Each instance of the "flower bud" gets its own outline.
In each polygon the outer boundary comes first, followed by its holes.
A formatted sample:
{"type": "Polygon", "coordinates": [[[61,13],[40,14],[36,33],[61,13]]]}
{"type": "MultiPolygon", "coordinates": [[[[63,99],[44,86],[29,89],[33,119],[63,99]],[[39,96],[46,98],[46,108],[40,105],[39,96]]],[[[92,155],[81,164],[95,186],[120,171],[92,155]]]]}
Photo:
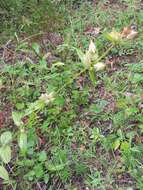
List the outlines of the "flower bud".
{"type": "Polygon", "coordinates": [[[104,70],[106,66],[105,63],[101,62],[98,62],[98,63],[94,65],[94,69],[97,71],[99,71],[104,70]]]}
{"type": "Polygon", "coordinates": [[[111,32],[106,35],[107,39],[114,43],[120,43],[122,40],[122,36],[120,32],[118,32],[113,29],[112,32],[111,32]]]}
{"type": "Polygon", "coordinates": [[[39,98],[39,100],[41,100],[46,104],[47,104],[53,101],[54,100],[53,93],[52,91],[51,93],[47,94],[48,93],[42,94],[41,95],[39,98]]]}

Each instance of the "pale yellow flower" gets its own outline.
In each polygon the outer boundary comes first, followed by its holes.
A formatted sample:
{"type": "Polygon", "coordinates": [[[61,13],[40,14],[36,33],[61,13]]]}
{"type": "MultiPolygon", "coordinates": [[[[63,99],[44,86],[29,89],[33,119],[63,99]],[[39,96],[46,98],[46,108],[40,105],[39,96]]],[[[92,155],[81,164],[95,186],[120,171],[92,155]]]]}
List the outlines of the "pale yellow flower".
{"type": "Polygon", "coordinates": [[[121,33],[114,30],[116,29],[113,29],[112,31],[113,32],[108,33],[106,36],[108,39],[109,40],[115,43],[120,43],[122,40],[123,39],[121,33]]]}
{"type": "Polygon", "coordinates": [[[89,46],[88,52],[92,53],[96,53],[96,47],[93,41],[91,39],[89,46]]]}
{"type": "Polygon", "coordinates": [[[105,63],[101,62],[98,62],[98,63],[94,65],[94,69],[97,71],[99,71],[104,70],[106,66],[105,63]]]}
{"type": "Polygon", "coordinates": [[[52,92],[48,94],[47,93],[43,94],[41,94],[41,97],[40,95],[39,100],[42,100],[45,104],[49,104],[51,102],[55,99],[53,95],[53,92],[52,92]]]}
{"type": "Polygon", "coordinates": [[[98,59],[98,53],[96,49],[96,47],[93,41],[91,39],[88,50],[86,51],[84,59],[84,63],[86,67],[90,67],[92,63],[98,59]]]}

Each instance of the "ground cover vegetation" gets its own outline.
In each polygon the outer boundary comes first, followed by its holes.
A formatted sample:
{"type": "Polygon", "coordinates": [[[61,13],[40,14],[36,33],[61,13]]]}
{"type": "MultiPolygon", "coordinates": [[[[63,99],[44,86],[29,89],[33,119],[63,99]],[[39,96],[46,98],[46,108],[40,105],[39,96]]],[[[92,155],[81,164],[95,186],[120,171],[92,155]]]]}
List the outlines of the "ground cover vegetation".
{"type": "Polygon", "coordinates": [[[142,31],[143,21],[143,5],[141,0],[95,0],[91,1],[59,0],[31,0],[27,1],[23,0],[0,0],[0,25],[0,96],[0,190],[7,190],[96,190],[143,190],[143,87],[143,35],[142,31]]]}

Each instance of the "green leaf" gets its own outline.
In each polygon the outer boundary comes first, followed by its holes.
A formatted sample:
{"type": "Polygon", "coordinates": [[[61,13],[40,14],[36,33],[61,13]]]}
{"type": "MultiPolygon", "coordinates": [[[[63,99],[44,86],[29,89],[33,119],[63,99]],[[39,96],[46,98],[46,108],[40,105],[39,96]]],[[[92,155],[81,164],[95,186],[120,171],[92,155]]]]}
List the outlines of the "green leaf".
{"type": "Polygon", "coordinates": [[[33,181],[33,180],[35,177],[35,171],[32,170],[28,172],[25,176],[27,178],[28,178],[29,181],[33,181]]]}
{"type": "Polygon", "coordinates": [[[126,109],[125,112],[127,116],[129,116],[133,115],[133,116],[139,111],[138,108],[134,107],[130,107],[126,109]]]}
{"type": "Polygon", "coordinates": [[[47,62],[44,58],[39,61],[40,65],[39,69],[46,69],[47,67],[47,62]]]}
{"type": "Polygon", "coordinates": [[[41,151],[39,154],[39,161],[42,162],[46,161],[47,157],[47,155],[45,151],[41,151]]]}
{"type": "Polygon", "coordinates": [[[22,130],[19,137],[18,143],[20,148],[22,152],[25,152],[27,149],[27,135],[25,131],[23,130],[22,130]]]}
{"type": "Polygon", "coordinates": [[[38,43],[34,43],[33,42],[32,47],[36,53],[37,54],[41,53],[40,52],[40,47],[38,43]]]}
{"type": "Polygon", "coordinates": [[[53,64],[53,66],[57,66],[58,67],[66,65],[62,62],[57,62],[53,64]]]}
{"type": "Polygon", "coordinates": [[[129,80],[134,84],[139,84],[137,83],[143,82],[143,78],[142,74],[135,73],[135,74],[130,76],[129,80]]]}
{"type": "Polygon", "coordinates": [[[23,115],[23,113],[21,112],[12,112],[12,118],[14,122],[14,123],[16,126],[20,126],[24,124],[23,123],[21,119],[22,119],[23,115]]]}
{"type": "Polygon", "coordinates": [[[74,48],[76,51],[79,58],[84,65],[85,63],[85,55],[80,49],[76,48],[74,48]]]}
{"type": "Polygon", "coordinates": [[[90,106],[90,111],[95,113],[99,113],[102,112],[102,108],[100,106],[93,104],[90,106]]]}
{"type": "Polygon", "coordinates": [[[55,164],[49,163],[47,164],[46,165],[48,170],[52,172],[63,170],[66,164],[55,164]]]}
{"type": "Polygon", "coordinates": [[[12,135],[10,131],[7,131],[5,132],[1,135],[0,140],[2,145],[5,145],[11,142],[12,140],[12,135]]]}
{"type": "Polygon", "coordinates": [[[10,146],[6,145],[7,146],[2,146],[0,149],[0,156],[2,160],[5,164],[9,163],[11,159],[11,150],[10,146]]]}
{"type": "Polygon", "coordinates": [[[65,99],[62,97],[56,97],[55,101],[54,102],[55,105],[60,106],[64,106],[65,102],[65,99]]]}
{"type": "Polygon", "coordinates": [[[38,179],[39,178],[43,177],[44,173],[44,169],[42,165],[40,164],[38,164],[34,166],[34,169],[35,175],[38,179]]]}
{"type": "Polygon", "coordinates": [[[16,103],[16,105],[15,105],[18,110],[22,110],[24,108],[25,104],[23,103],[16,103]]]}
{"type": "Polygon", "coordinates": [[[44,177],[44,181],[46,185],[48,183],[50,178],[48,174],[45,174],[44,177]]]}
{"type": "Polygon", "coordinates": [[[6,169],[2,166],[0,166],[0,178],[1,178],[6,181],[9,181],[9,175],[6,169]]]}
{"type": "Polygon", "coordinates": [[[128,151],[130,147],[129,143],[127,141],[123,141],[121,144],[121,150],[126,151],[128,151]]]}
{"type": "Polygon", "coordinates": [[[119,148],[120,144],[120,140],[118,138],[113,144],[112,146],[115,151],[119,148]]]}
{"type": "Polygon", "coordinates": [[[90,68],[89,72],[90,80],[94,83],[92,84],[96,84],[96,82],[95,73],[93,68],[90,68]]]}

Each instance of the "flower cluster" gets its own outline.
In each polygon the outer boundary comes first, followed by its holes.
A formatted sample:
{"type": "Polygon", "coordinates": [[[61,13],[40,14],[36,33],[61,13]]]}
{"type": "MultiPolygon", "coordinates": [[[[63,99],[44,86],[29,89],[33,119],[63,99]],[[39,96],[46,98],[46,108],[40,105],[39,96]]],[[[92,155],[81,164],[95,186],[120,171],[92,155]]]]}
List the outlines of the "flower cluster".
{"type": "Polygon", "coordinates": [[[46,105],[53,101],[54,100],[54,96],[52,91],[51,93],[47,94],[48,93],[42,94],[41,95],[39,98],[39,100],[42,100],[46,105]]]}

